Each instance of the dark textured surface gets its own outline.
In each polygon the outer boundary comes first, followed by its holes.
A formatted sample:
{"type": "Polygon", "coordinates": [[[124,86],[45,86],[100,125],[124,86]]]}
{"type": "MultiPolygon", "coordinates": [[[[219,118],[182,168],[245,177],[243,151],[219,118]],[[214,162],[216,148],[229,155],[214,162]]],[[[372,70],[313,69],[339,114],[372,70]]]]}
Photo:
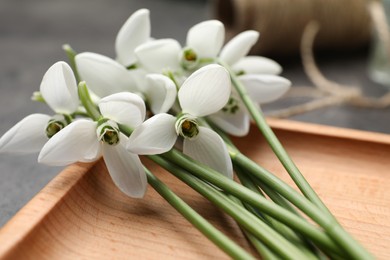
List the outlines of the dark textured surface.
{"type": "MultiPolygon", "coordinates": [[[[32,92],[38,90],[43,74],[54,62],[66,59],[60,47],[65,43],[69,43],[78,51],[92,51],[113,57],[115,36],[122,24],[132,12],[143,7],[151,9],[152,36],[156,38],[174,37],[184,43],[187,29],[192,25],[212,16],[208,3],[204,1],[153,0],[135,1],[119,0],[115,1],[89,0],[78,1],[74,0],[63,1],[43,0],[0,0],[0,133],[2,134],[28,114],[35,112],[51,113],[44,105],[29,101],[32,92]]],[[[10,218],[42,188],[60,169],[36,164],[37,155],[17,156],[0,154],[0,227],[10,218]]],[[[292,117],[297,120],[381,132],[390,133],[390,109],[378,110],[359,109],[348,106],[339,106],[320,110],[292,117]]],[[[366,52],[356,54],[344,55],[338,54],[322,55],[319,60],[321,68],[328,77],[341,83],[358,85],[364,88],[364,92],[376,96],[385,93],[385,89],[369,81],[366,75],[366,52]]],[[[297,59],[284,60],[280,62],[285,68],[284,75],[292,81],[294,85],[310,85],[297,59]]]]}

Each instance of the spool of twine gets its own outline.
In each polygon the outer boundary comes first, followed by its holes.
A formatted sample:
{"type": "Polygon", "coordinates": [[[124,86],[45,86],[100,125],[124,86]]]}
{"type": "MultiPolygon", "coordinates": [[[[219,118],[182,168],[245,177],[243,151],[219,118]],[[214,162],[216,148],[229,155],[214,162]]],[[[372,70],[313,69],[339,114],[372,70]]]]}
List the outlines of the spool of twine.
{"type": "Polygon", "coordinates": [[[315,45],[315,49],[340,49],[347,50],[359,48],[365,45],[369,42],[371,35],[371,24],[370,17],[367,7],[368,2],[373,0],[214,0],[214,16],[225,24],[227,38],[231,37],[245,30],[252,29],[260,32],[260,39],[252,49],[253,53],[272,55],[294,54],[299,52],[300,43],[304,29],[309,22],[314,20],[318,22],[321,28],[316,39],[315,45]]]}

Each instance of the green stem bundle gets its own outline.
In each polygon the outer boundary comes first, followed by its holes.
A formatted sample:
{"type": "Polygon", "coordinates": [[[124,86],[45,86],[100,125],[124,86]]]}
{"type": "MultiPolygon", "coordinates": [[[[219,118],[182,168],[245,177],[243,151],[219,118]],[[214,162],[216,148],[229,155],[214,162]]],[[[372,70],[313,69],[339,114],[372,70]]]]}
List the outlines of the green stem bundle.
{"type": "Polygon", "coordinates": [[[148,182],[162,197],[184,217],[202,233],[216,245],[222,249],[226,253],[230,256],[235,259],[254,259],[252,256],[230,239],[220,231],[213,226],[187,204],[171,190],[160,180],[147,169],[145,169],[147,176],[148,182]]]}
{"type": "MultiPolygon", "coordinates": [[[[219,63],[229,71],[233,85],[250,114],[256,125],[267,141],[269,145],[290,176],[306,198],[308,198],[316,207],[313,211],[309,209],[311,212],[310,217],[315,217],[312,219],[322,226],[326,231],[341,247],[345,249],[349,256],[355,259],[373,259],[372,255],[369,253],[355,240],[345,231],[309,184],[292,160],[266,121],[260,107],[256,106],[243,85],[235,75],[228,65],[223,62],[219,63]]],[[[244,160],[243,156],[239,154],[231,158],[242,167],[246,167],[254,174],[253,168],[261,169],[258,165],[245,159],[246,163],[250,163],[250,165],[245,164],[240,160],[244,160]]],[[[301,204],[300,205],[294,204],[298,207],[303,206],[307,207],[307,203],[301,204]]]]}

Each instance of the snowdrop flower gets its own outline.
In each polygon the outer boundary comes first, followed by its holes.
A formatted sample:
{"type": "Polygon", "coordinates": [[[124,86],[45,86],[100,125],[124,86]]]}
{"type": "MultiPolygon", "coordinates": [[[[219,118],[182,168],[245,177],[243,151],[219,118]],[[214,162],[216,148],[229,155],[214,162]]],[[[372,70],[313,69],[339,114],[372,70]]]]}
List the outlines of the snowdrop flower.
{"type": "MultiPolygon", "coordinates": [[[[246,88],[248,94],[255,104],[262,104],[271,102],[276,100],[287,92],[291,85],[290,81],[282,77],[274,75],[260,75],[251,74],[240,76],[239,78],[246,88]]],[[[244,136],[249,133],[250,121],[250,116],[245,106],[236,92],[232,90],[232,94],[228,102],[223,109],[209,116],[209,117],[216,125],[229,134],[236,136],[244,136]]]]}
{"type": "Polygon", "coordinates": [[[247,56],[251,48],[257,41],[259,36],[258,32],[251,30],[245,31],[232,38],[222,49],[225,33],[224,25],[219,20],[208,20],[194,25],[187,33],[186,47],[183,52],[183,57],[184,65],[188,67],[196,65],[200,61],[204,60],[206,63],[215,62],[217,58],[231,66],[234,71],[239,74],[280,74],[281,70],[281,66],[274,61],[265,57],[257,56],[247,56]]]}
{"type": "Polygon", "coordinates": [[[134,51],[136,47],[150,40],[151,30],[150,20],[149,15],[149,10],[145,9],[140,9],[131,15],[118,32],[115,43],[115,47],[117,56],[117,61],[126,67],[134,65],[137,62],[134,51]]]}
{"type": "Polygon", "coordinates": [[[221,110],[228,100],[231,90],[230,78],[228,73],[223,67],[213,64],[204,67],[193,73],[183,84],[178,93],[178,99],[182,109],[182,113],[176,117],[163,113],[154,116],[147,120],[133,131],[129,139],[127,147],[130,151],[139,154],[160,154],[168,151],[173,147],[179,135],[184,138],[183,148],[183,152],[194,159],[199,161],[205,164],[227,176],[232,178],[232,164],[226,147],[220,136],[212,130],[199,125],[197,118],[206,116],[221,110]]]}
{"type": "Polygon", "coordinates": [[[85,119],[80,119],[73,122],[67,126],[48,141],[42,149],[39,155],[38,161],[45,164],[57,166],[64,166],[78,161],[83,162],[87,162],[96,161],[102,154],[110,175],[116,185],[123,192],[129,196],[138,198],[143,197],[146,190],[147,181],[143,166],[138,155],[128,152],[125,147],[129,138],[120,132],[118,124],[122,124],[133,128],[142,123],[145,117],[145,106],[143,100],[135,94],[122,92],[102,98],[98,104],[102,117],[98,122],[85,119]]]}
{"type": "Polygon", "coordinates": [[[40,85],[40,92],[46,103],[57,115],[51,116],[43,114],[32,114],[24,118],[8,131],[0,138],[0,152],[6,152],[24,154],[38,152],[47,141],[51,137],[71,122],[72,120],[70,115],[76,111],[79,105],[76,80],[72,71],[67,63],[60,61],[51,66],[45,74],[40,85]]]}
{"type": "MultiPolygon", "coordinates": [[[[281,69],[280,65],[270,59],[259,56],[246,56],[252,47],[257,42],[259,35],[257,31],[249,30],[241,33],[230,40],[222,49],[219,55],[218,59],[231,67],[233,71],[238,75],[238,78],[245,87],[247,92],[255,104],[262,104],[274,101],[287,92],[291,85],[290,81],[282,77],[276,75],[280,73],[281,69]]],[[[237,93],[233,89],[232,94],[227,104],[221,111],[209,116],[212,121],[223,130],[231,135],[240,136],[244,136],[249,132],[250,120],[249,114],[237,93]]]]}
{"type": "Polygon", "coordinates": [[[147,100],[153,113],[160,113],[167,112],[172,106],[176,97],[176,90],[175,83],[167,77],[162,75],[146,75],[146,73],[140,69],[128,70],[119,63],[108,57],[99,54],[85,52],[87,53],[81,53],[76,56],[76,62],[81,78],[87,82],[89,87],[93,93],[100,97],[105,97],[112,94],[125,91],[131,92],[137,94],[147,100]]]}
{"type": "Polygon", "coordinates": [[[197,67],[202,60],[207,60],[209,64],[211,60],[214,61],[222,47],[224,39],[224,27],[222,23],[216,20],[208,20],[200,23],[192,27],[187,34],[186,46],[183,50],[179,42],[173,39],[161,39],[145,43],[136,48],[135,53],[139,61],[140,65],[148,71],[155,73],[161,73],[166,71],[179,72],[184,68],[186,70],[191,70],[197,67]]]}
{"type": "Polygon", "coordinates": [[[274,61],[268,58],[260,56],[247,56],[247,55],[254,44],[258,41],[259,35],[258,31],[250,30],[242,32],[231,39],[222,49],[219,55],[219,60],[222,61],[231,67],[234,72],[239,75],[244,74],[269,74],[276,75],[281,73],[282,69],[280,65],[274,61]]]}
{"type": "Polygon", "coordinates": [[[139,86],[145,76],[145,72],[132,67],[136,65],[137,60],[134,51],[136,47],[150,40],[151,27],[150,25],[149,10],[145,9],[140,9],[131,15],[118,32],[115,42],[116,57],[116,61],[106,56],[95,53],[86,52],[76,55],[75,60],[78,71],[82,79],[87,82],[92,92],[101,98],[109,95],[123,91],[140,92],[139,86]]]}
{"type": "Polygon", "coordinates": [[[199,65],[202,61],[206,61],[208,63],[214,62],[220,51],[223,45],[225,35],[225,31],[224,26],[220,21],[216,20],[208,20],[197,24],[190,28],[190,29],[187,33],[186,46],[183,50],[182,58],[182,66],[185,68],[190,69],[194,68],[199,65]]]}
{"type": "Polygon", "coordinates": [[[245,31],[232,38],[222,49],[225,35],[225,30],[223,25],[220,21],[214,20],[208,20],[197,24],[190,28],[187,34],[186,47],[182,48],[176,40],[172,39],[162,39],[144,43],[139,46],[135,49],[135,54],[141,66],[150,72],[159,73],[169,70],[174,72],[184,70],[193,70],[205,64],[215,63],[219,60],[224,62],[233,68],[233,71],[248,74],[279,74],[281,71],[281,66],[274,61],[265,57],[255,56],[250,56],[246,57],[252,47],[257,41],[259,36],[258,32],[251,30],[245,31]]]}

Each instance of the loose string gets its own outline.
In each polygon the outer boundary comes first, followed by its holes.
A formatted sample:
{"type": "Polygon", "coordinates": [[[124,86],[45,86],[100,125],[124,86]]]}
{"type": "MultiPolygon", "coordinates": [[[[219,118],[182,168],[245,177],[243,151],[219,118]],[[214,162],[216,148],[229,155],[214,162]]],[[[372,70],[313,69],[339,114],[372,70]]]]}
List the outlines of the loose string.
{"type": "MultiPolygon", "coordinates": [[[[359,107],[370,108],[383,108],[390,107],[390,92],[378,98],[364,96],[361,90],[358,86],[343,85],[328,79],[322,74],[315,61],[313,51],[313,44],[317,34],[320,29],[318,22],[312,21],[305,28],[301,43],[301,56],[305,72],[315,87],[308,92],[309,87],[294,87],[288,96],[310,96],[319,98],[306,103],[275,111],[268,113],[269,116],[280,118],[284,118],[299,114],[305,113],[313,110],[339,104],[347,104],[359,107]]],[[[371,1],[368,8],[373,19],[374,26],[379,35],[379,39],[384,46],[388,46],[387,50],[390,58],[390,34],[383,8],[380,2],[375,1],[371,1]],[[378,15],[378,12],[382,12],[382,15],[378,15]]]]}

